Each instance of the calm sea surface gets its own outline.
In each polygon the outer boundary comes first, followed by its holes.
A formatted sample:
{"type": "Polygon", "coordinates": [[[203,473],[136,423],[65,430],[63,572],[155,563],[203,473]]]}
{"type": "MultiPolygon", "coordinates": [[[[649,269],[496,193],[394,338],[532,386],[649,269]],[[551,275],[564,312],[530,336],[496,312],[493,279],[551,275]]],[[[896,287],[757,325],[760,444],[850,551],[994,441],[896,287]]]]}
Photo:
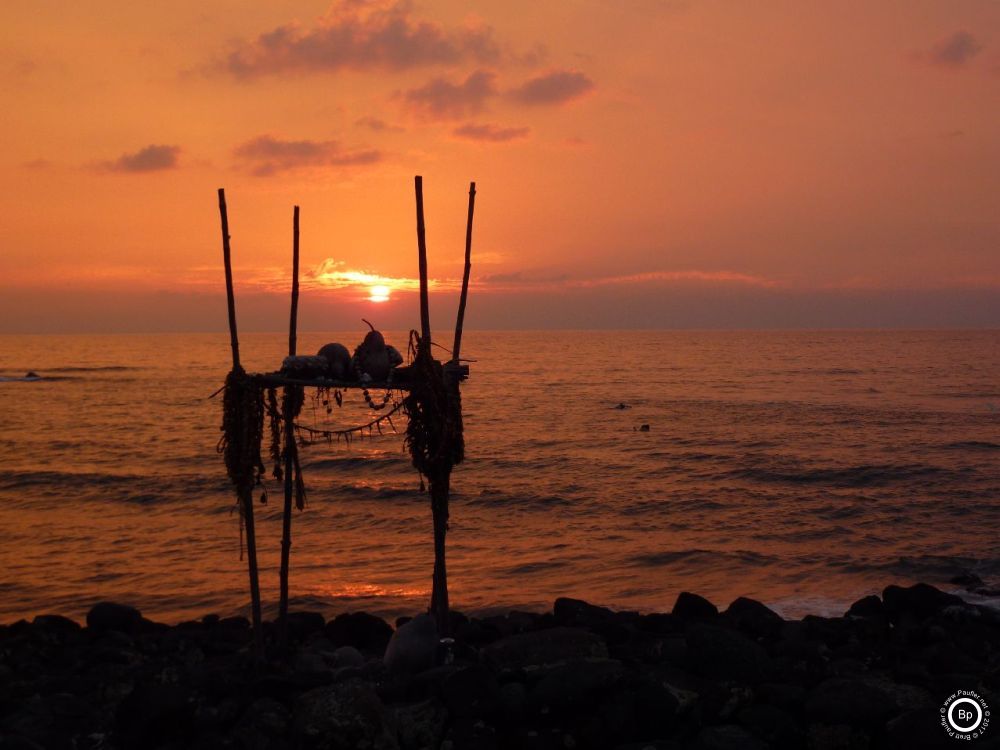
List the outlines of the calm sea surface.
{"type": "MultiPolygon", "coordinates": [[[[461,609],[544,608],[562,594],[620,608],[668,610],[680,589],[698,591],[723,606],[740,594],[759,598],[787,614],[841,612],[850,602],[891,582],[926,580],[950,589],[948,578],[968,569],[1000,589],[1000,332],[468,332],[463,353],[477,360],[464,390],[468,457],[454,472],[449,567],[453,605],[461,609]]],[[[220,335],[109,336],[0,336],[0,389],[5,405],[0,438],[0,623],[51,611],[81,617],[100,598],[127,602],[164,621],[245,611],[248,601],[234,501],[217,448],[222,400],[209,400],[228,370],[228,340],[220,335]],[[35,383],[18,380],[30,369],[44,377],[35,383]]],[[[310,504],[294,518],[292,605],[333,613],[361,608],[386,615],[417,612],[428,602],[432,559],[430,507],[397,434],[345,445],[317,445],[302,451],[310,504]]],[[[273,606],[277,598],[281,492],[274,486],[270,503],[257,509],[263,596],[273,606]]],[[[244,335],[241,349],[248,369],[275,370],[286,345],[282,335],[244,335]]],[[[336,427],[362,423],[370,417],[359,395],[352,392],[331,418],[307,402],[301,422],[336,427]]],[[[300,351],[313,351],[330,340],[355,345],[360,333],[301,335],[300,351]]],[[[387,337],[402,350],[406,337],[397,332],[387,337]]]]}

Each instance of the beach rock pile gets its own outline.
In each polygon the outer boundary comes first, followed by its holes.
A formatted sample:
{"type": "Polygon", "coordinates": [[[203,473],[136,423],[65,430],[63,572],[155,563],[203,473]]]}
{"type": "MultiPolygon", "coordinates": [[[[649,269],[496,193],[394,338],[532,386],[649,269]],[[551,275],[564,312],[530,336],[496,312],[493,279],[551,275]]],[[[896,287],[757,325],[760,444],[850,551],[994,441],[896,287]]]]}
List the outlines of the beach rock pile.
{"type": "MultiPolygon", "coordinates": [[[[265,626],[271,652],[267,665],[255,670],[250,658],[251,632],[247,619],[208,617],[170,627],[148,621],[134,608],[105,602],[92,608],[85,626],[53,614],[0,627],[0,748],[288,748],[402,750],[422,748],[525,749],[720,750],[892,748],[902,750],[956,746],[941,725],[941,705],[958,690],[974,691],[991,706],[1000,707],[1000,614],[924,584],[891,587],[855,603],[843,617],[785,620],[760,602],[740,597],[723,611],[699,595],[682,593],[670,613],[617,612],[574,599],[558,598],[551,612],[468,617],[453,612],[453,642],[438,643],[431,622],[420,617],[393,626],[360,611],[326,620],[320,613],[294,612],[289,618],[290,651],[277,654],[272,624],[265,626]]],[[[973,747],[1000,748],[1000,727],[988,727],[973,747]]]]}

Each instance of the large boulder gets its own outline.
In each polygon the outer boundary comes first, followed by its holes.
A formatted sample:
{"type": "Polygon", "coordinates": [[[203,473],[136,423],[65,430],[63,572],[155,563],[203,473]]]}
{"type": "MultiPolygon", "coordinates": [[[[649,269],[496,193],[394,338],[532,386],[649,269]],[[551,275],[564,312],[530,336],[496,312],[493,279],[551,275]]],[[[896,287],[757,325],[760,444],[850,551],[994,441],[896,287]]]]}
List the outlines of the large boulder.
{"type": "Polygon", "coordinates": [[[884,616],[885,612],[882,601],[877,595],[868,595],[854,602],[845,614],[848,617],[861,617],[865,618],[880,617],[884,616]]]}
{"type": "Polygon", "coordinates": [[[294,611],[287,614],[287,625],[289,634],[293,639],[300,640],[304,639],[313,634],[322,631],[325,625],[325,619],[321,613],[312,611],[294,611]]]}
{"type": "Polygon", "coordinates": [[[190,691],[178,685],[155,683],[140,683],[135,686],[130,694],[122,701],[117,710],[117,745],[126,748],[143,748],[172,739],[179,740],[190,737],[195,730],[194,722],[195,708],[194,698],[190,691]]]}
{"type": "Polygon", "coordinates": [[[92,607],[86,616],[87,627],[93,631],[100,632],[113,630],[125,633],[135,633],[142,630],[145,622],[139,610],[131,606],[110,602],[100,602],[92,607]]]}
{"type": "Polygon", "coordinates": [[[537,713],[559,712],[570,709],[578,709],[595,702],[599,695],[604,692],[622,678],[624,671],[622,663],[612,659],[576,659],[567,662],[542,669],[538,681],[529,692],[527,698],[527,708],[537,713]]]}
{"type": "Polygon", "coordinates": [[[603,624],[614,618],[615,613],[607,608],[590,604],[582,600],[565,597],[560,597],[554,603],[553,612],[556,622],[561,625],[572,626],[592,627],[603,624]]]}
{"type": "Polygon", "coordinates": [[[33,619],[32,624],[35,628],[49,634],[59,637],[74,635],[80,632],[81,628],[79,624],[75,621],[63,616],[55,614],[39,615],[33,619]]]}
{"type": "Polygon", "coordinates": [[[381,656],[393,634],[392,626],[380,618],[365,612],[343,613],[326,623],[325,630],[326,636],[334,646],[353,646],[361,651],[381,656]]]}
{"type": "Polygon", "coordinates": [[[389,708],[390,721],[394,728],[401,748],[437,748],[441,747],[447,717],[444,706],[438,700],[427,699],[419,701],[393,704],[389,708]]]}
{"type": "Polygon", "coordinates": [[[892,584],[884,589],[882,598],[885,611],[894,622],[905,616],[909,616],[919,621],[933,616],[952,606],[965,607],[966,603],[958,596],[944,592],[928,584],[920,583],[905,588],[892,584]]]}
{"type": "Polygon", "coordinates": [[[714,679],[729,680],[749,684],[756,684],[766,679],[771,670],[770,659],[762,646],[740,633],[732,630],[708,625],[697,625],[690,628],[687,635],[687,665],[692,672],[714,679]]]}
{"type": "Polygon", "coordinates": [[[739,597],[731,603],[725,613],[726,617],[740,629],[756,638],[770,638],[779,636],[785,622],[783,618],[765,605],[760,602],[749,598],[739,597]]]}
{"type": "Polygon", "coordinates": [[[549,664],[571,659],[584,658],[606,658],[608,654],[607,646],[600,636],[583,629],[564,627],[557,627],[513,635],[496,641],[483,649],[482,654],[486,662],[501,671],[538,665],[549,664]]]}
{"type": "Polygon", "coordinates": [[[831,725],[872,726],[883,723],[897,711],[897,705],[893,697],[880,687],[859,679],[834,678],[825,681],[816,687],[807,698],[805,707],[807,716],[812,720],[831,725]]]}
{"type": "Polygon", "coordinates": [[[681,592],[676,599],[672,612],[675,617],[685,620],[712,619],[719,614],[717,607],[702,596],[688,592],[681,592]]]}
{"type": "Polygon", "coordinates": [[[397,674],[416,674],[435,666],[439,640],[434,618],[427,614],[422,614],[400,626],[392,636],[386,648],[383,660],[390,673],[397,674]]]}
{"type": "Polygon", "coordinates": [[[694,744],[690,747],[694,750],[768,750],[769,745],[759,740],[746,730],[737,725],[728,724],[707,727],[701,730],[694,744]]]}
{"type": "Polygon", "coordinates": [[[267,697],[257,699],[250,704],[232,730],[232,735],[244,750],[265,750],[269,748],[281,746],[291,718],[288,710],[282,703],[267,697]]]}
{"type": "Polygon", "coordinates": [[[500,709],[501,703],[500,688],[496,678],[490,670],[481,665],[472,665],[457,670],[447,675],[441,685],[443,700],[451,715],[455,717],[484,717],[492,715],[500,709]]]}
{"type": "Polygon", "coordinates": [[[358,748],[368,748],[372,750],[395,750],[398,746],[395,733],[390,730],[385,709],[371,685],[361,680],[349,680],[331,685],[317,688],[301,695],[296,702],[293,713],[292,728],[296,747],[329,750],[354,750],[358,748]]]}

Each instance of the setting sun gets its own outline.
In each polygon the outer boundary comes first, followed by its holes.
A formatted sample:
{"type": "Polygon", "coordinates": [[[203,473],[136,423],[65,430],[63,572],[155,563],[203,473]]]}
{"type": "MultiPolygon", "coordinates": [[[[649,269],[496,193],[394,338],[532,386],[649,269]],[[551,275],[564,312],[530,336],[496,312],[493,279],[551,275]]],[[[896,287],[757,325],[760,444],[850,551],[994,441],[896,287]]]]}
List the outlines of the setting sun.
{"type": "Polygon", "coordinates": [[[385,285],[377,285],[369,287],[369,295],[367,299],[372,302],[387,302],[390,298],[390,287],[385,285]]]}

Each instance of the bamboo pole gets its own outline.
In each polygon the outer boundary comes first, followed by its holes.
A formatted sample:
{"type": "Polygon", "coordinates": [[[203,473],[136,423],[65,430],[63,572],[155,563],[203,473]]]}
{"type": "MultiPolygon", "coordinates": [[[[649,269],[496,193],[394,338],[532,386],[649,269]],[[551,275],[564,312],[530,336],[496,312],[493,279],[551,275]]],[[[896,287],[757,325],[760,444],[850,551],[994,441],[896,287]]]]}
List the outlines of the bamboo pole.
{"type": "Polygon", "coordinates": [[[450,636],[449,596],[448,591],[446,561],[446,534],[448,526],[449,513],[450,469],[438,476],[430,478],[430,488],[434,538],[434,564],[432,582],[431,611],[437,625],[439,636],[450,636]]]}
{"type": "Polygon", "coordinates": [[[297,320],[299,285],[299,220],[300,210],[299,206],[294,206],[293,217],[293,260],[292,283],[289,334],[289,356],[295,356],[297,348],[297,320]]]}
{"type": "Polygon", "coordinates": [[[465,250],[465,260],[462,287],[457,315],[454,342],[452,352],[452,361],[459,363],[461,344],[471,269],[471,255],[473,220],[476,191],[475,182],[470,183],[465,250]]]}
{"type": "MultiPolygon", "coordinates": [[[[436,472],[434,476],[429,476],[434,540],[434,565],[432,577],[432,590],[430,610],[436,621],[439,633],[445,635],[449,628],[449,609],[447,585],[445,548],[448,514],[449,477],[447,473],[436,472]]],[[[418,258],[420,285],[421,338],[418,356],[431,357],[431,333],[429,313],[429,289],[423,200],[422,176],[415,176],[415,187],[417,222],[418,258]]]]}
{"type": "Polygon", "coordinates": [[[235,307],[234,291],[231,266],[231,255],[228,219],[224,188],[218,188],[219,207],[221,218],[224,263],[227,292],[228,318],[232,352],[233,367],[234,371],[241,369],[235,307]]]}
{"type": "MultiPolygon", "coordinates": [[[[254,655],[257,662],[261,662],[264,657],[261,606],[255,532],[253,500],[252,490],[240,489],[238,493],[246,535],[249,580],[251,597],[254,641],[254,655]]],[[[223,188],[219,188],[218,193],[222,231],[224,264],[227,292],[228,315],[234,373],[242,372],[240,361],[236,317],[227,208],[223,188]]],[[[250,417],[245,413],[240,415],[241,421],[250,417]]]]}
{"type": "MultiPolygon", "coordinates": [[[[284,462],[284,498],[280,570],[279,631],[279,644],[286,648],[288,631],[287,620],[288,612],[292,509],[294,478],[294,455],[295,448],[293,428],[293,419],[287,394],[289,388],[294,386],[286,386],[283,413],[285,431],[284,462]]],[[[295,205],[293,213],[293,259],[288,356],[295,356],[297,348],[297,319],[299,284],[299,207],[295,205]]]]}
{"type": "Polygon", "coordinates": [[[429,353],[431,346],[431,335],[429,313],[428,280],[423,198],[422,176],[415,176],[415,184],[417,223],[418,258],[420,285],[421,346],[429,353]]]}

